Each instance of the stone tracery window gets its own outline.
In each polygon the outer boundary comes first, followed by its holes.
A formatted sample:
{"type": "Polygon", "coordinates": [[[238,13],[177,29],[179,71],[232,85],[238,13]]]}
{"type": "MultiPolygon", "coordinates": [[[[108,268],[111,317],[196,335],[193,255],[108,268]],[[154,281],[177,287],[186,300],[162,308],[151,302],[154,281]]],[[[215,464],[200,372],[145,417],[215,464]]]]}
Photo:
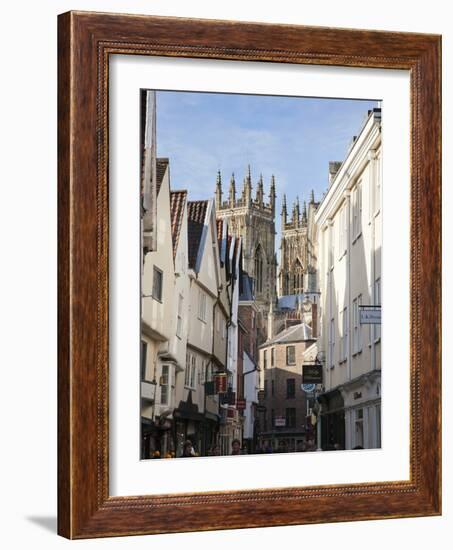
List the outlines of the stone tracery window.
{"type": "Polygon", "coordinates": [[[255,275],[256,293],[262,293],[263,289],[263,255],[261,245],[258,245],[255,252],[255,275]]]}
{"type": "Polygon", "coordinates": [[[298,294],[303,293],[303,268],[301,263],[299,259],[297,259],[295,265],[293,269],[293,292],[294,294],[298,294]]]}

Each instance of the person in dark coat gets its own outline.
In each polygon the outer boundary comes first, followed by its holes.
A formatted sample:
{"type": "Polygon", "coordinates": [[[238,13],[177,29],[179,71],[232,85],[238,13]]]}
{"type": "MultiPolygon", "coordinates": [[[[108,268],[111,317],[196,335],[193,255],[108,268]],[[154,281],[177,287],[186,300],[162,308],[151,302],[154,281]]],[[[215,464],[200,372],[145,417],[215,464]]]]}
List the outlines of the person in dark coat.
{"type": "Polygon", "coordinates": [[[239,440],[240,439],[234,439],[232,442],[232,455],[240,455],[241,453],[241,444],[239,440]]]}
{"type": "Polygon", "coordinates": [[[182,457],[193,457],[194,455],[194,451],[192,443],[190,440],[186,440],[183,446],[183,450],[182,457]]]}

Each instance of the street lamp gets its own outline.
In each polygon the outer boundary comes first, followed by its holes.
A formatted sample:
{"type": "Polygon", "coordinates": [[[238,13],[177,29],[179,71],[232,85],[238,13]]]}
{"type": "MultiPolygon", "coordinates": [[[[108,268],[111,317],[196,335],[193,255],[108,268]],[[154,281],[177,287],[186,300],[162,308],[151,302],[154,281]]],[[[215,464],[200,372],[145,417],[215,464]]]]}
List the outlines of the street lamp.
{"type": "Polygon", "coordinates": [[[325,362],[325,353],[319,350],[313,363],[303,364],[302,380],[303,382],[301,388],[308,394],[312,394],[314,400],[314,404],[311,411],[316,415],[316,439],[317,451],[322,450],[321,443],[321,406],[318,400],[318,396],[323,392],[323,388],[322,384],[323,378],[323,365],[325,362]],[[311,367],[315,367],[310,374],[311,376],[304,376],[304,366],[311,367]],[[321,388],[317,387],[321,384],[321,388]]]}
{"type": "MultiPolygon", "coordinates": [[[[322,450],[321,427],[321,406],[318,400],[318,396],[322,393],[324,389],[323,384],[317,394],[315,390],[315,399],[317,423],[316,425],[317,441],[317,449],[318,451],[322,450]]],[[[325,351],[318,351],[315,362],[322,365],[322,369],[324,367],[325,359],[325,351]]]]}

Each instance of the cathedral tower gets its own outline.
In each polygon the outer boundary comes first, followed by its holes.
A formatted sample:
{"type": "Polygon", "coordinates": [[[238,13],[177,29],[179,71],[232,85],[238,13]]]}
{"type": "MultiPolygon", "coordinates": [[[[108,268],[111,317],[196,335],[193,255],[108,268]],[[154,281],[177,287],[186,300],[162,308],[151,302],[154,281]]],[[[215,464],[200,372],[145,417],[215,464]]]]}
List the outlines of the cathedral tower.
{"type": "Polygon", "coordinates": [[[263,312],[267,313],[270,303],[276,299],[276,266],[275,243],[275,180],[273,175],[270,184],[269,201],[266,200],[262,174],[257,181],[255,199],[252,195],[253,187],[250,166],[249,166],[243,182],[242,192],[236,198],[236,183],[233,175],[231,179],[227,201],[222,201],[221,177],[220,172],[217,177],[216,192],[216,203],[217,217],[228,221],[229,232],[233,235],[241,237],[243,249],[243,269],[255,280],[255,295],[257,303],[262,306],[263,312]]]}
{"type": "Polygon", "coordinates": [[[279,277],[279,296],[298,295],[304,293],[317,291],[316,272],[316,252],[313,247],[314,238],[313,231],[315,230],[313,222],[314,215],[319,203],[315,202],[314,192],[312,191],[308,208],[305,200],[301,213],[300,208],[299,197],[294,201],[290,218],[288,216],[286,196],[283,197],[281,216],[281,235],[279,277]]]}

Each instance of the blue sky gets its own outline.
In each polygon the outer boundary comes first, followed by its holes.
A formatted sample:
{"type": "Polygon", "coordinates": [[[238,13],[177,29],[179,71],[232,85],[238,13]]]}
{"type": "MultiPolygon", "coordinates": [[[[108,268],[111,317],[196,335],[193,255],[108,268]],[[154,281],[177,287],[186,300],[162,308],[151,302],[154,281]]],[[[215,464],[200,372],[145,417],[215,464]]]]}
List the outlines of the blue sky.
{"type": "Polygon", "coordinates": [[[176,189],[188,189],[190,200],[212,197],[214,193],[217,171],[221,170],[225,200],[227,196],[231,172],[235,173],[237,193],[240,193],[247,166],[251,165],[252,181],[255,193],[257,179],[263,174],[265,194],[269,192],[270,175],[275,174],[277,198],[277,222],[281,209],[282,196],[286,192],[289,212],[293,201],[299,195],[301,203],[309,199],[312,188],[318,201],[328,186],[328,163],[332,160],[343,160],[353,136],[358,134],[368,110],[378,105],[375,101],[350,100],[188,92],[157,92],[157,140],[158,156],[170,158],[171,188],[176,189]]]}

